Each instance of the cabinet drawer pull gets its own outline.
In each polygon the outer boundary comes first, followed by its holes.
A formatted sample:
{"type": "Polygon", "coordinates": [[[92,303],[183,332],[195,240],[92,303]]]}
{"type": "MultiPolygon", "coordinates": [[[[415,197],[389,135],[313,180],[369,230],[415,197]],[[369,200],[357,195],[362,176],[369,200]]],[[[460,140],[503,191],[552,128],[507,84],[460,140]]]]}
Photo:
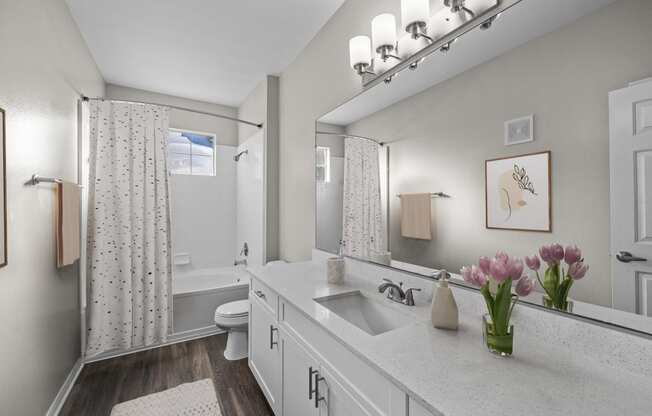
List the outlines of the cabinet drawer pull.
{"type": "Polygon", "coordinates": [[[313,370],[313,366],[309,367],[308,375],[309,383],[309,400],[312,400],[313,396],[315,392],[313,389],[313,375],[317,374],[319,372],[315,370],[313,370]]]}
{"type": "Polygon", "coordinates": [[[278,346],[278,342],[276,341],[274,341],[274,332],[278,332],[278,328],[276,328],[272,325],[270,325],[270,349],[273,349],[275,345],[278,346]]]}
{"type": "Polygon", "coordinates": [[[253,293],[255,293],[255,295],[262,299],[265,299],[266,297],[264,293],[260,290],[257,290],[253,293]]]}
{"type": "Polygon", "coordinates": [[[325,380],[325,378],[320,376],[318,371],[315,371],[315,377],[314,398],[314,406],[317,410],[319,407],[319,402],[324,401],[325,401],[325,397],[320,397],[319,388],[319,384],[320,382],[325,380]]]}

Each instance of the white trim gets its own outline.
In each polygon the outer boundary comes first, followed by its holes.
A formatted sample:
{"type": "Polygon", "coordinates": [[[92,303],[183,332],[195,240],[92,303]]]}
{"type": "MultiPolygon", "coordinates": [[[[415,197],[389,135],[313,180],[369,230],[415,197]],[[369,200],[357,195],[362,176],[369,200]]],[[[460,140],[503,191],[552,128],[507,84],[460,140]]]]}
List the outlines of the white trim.
{"type": "Polygon", "coordinates": [[[57,416],[61,410],[69,395],[76,381],[84,366],[83,358],[79,358],[76,362],[63,383],[58,392],[47,411],[45,416],[57,416]]]}
{"type": "Polygon", "coordinates": [[[227,332],[215,326],[206,327],[174,334],[170,336],[167,342],[125,350],[107,352],[87,359],[83,362],[87,364],[136,353],[159,348],[193,340],[220,334],[227,332]]]}

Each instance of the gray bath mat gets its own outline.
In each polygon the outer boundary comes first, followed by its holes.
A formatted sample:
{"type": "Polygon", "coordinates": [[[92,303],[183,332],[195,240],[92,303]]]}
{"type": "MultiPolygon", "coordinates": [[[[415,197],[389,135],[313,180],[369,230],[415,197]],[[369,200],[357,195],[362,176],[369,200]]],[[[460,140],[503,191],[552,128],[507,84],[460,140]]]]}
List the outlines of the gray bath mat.
{"type": "Polygon", "coordinates": [[[212,379],[204,379],[196,382],[183,384],[167,390],[115,405],[111,412],[111,416],[222,416],[219,406],[212,379]]]}

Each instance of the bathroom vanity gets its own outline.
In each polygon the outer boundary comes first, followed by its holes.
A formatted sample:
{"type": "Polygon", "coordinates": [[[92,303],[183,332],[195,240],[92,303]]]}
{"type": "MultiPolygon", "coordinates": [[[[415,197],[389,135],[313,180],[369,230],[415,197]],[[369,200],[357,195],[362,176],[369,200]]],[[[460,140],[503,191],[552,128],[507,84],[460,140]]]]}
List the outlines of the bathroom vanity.
{"type": "Polygon", "coordinates": [[[523,306],[517,307],[515,314],[517,351],[512,358],[502,358],[489,353],[483,343],[479,321],[483,311],[482,297],[476,292],[462,288],[453,289],[460,308],[460,330],[455,332],[433,329],[429,318],[432,283],[418,277],[347,258],[347,273],[344,285],[328,285],[325,262],[317,259],[311,262],[274,265],[251,269],[249,365],[277,416],[332,415],[390,415],[394,416],[449,415],[649,415],[652,408],[652,343],[645,339],[523,306]],[[416,306],[410,307],[390,301],[376,290],[382,277],[423,289],[415,298],[416,306]]]}

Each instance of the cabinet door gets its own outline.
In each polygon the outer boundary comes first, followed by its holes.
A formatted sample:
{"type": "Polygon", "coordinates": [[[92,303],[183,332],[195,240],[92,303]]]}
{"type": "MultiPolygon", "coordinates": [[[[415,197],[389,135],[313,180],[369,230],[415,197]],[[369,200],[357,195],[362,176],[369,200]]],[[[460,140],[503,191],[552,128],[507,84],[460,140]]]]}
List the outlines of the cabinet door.
{"type": "Polygon", "coordinates": [[[319,364],[309,351],[291,337],[283,334],[282,338],[283,364],[283,402],[282,406],[283,410],[282,416],[317,416],[319,412],[316,406],[314,387],[319,368],[319,364]]]}
{"type": "Polygon", "coordinates": [[[250,296],[249,345],[249,365],[269,403],[275,413],[279,415],[281,392],[281,372],[282,358],[279,343],[278,327],[274,317],[254,297],[250,296]]]}
{"type": "Polygon", "coordinates": [[[370,405],[359,400],[353,392],[351,387],[334,372],[329,370],[325,365],[320,368],[320,380],[318,384],[318,393],[320,398],[324,398],[320,402],[320,416],[378,416],[382,414],[370,405]]]}
{"type": "Polygon", "coordinates": [[[411,398],[409,400],[409,415],[412,416],[433,416],[433,414],[431,413],[411,398]]]}

